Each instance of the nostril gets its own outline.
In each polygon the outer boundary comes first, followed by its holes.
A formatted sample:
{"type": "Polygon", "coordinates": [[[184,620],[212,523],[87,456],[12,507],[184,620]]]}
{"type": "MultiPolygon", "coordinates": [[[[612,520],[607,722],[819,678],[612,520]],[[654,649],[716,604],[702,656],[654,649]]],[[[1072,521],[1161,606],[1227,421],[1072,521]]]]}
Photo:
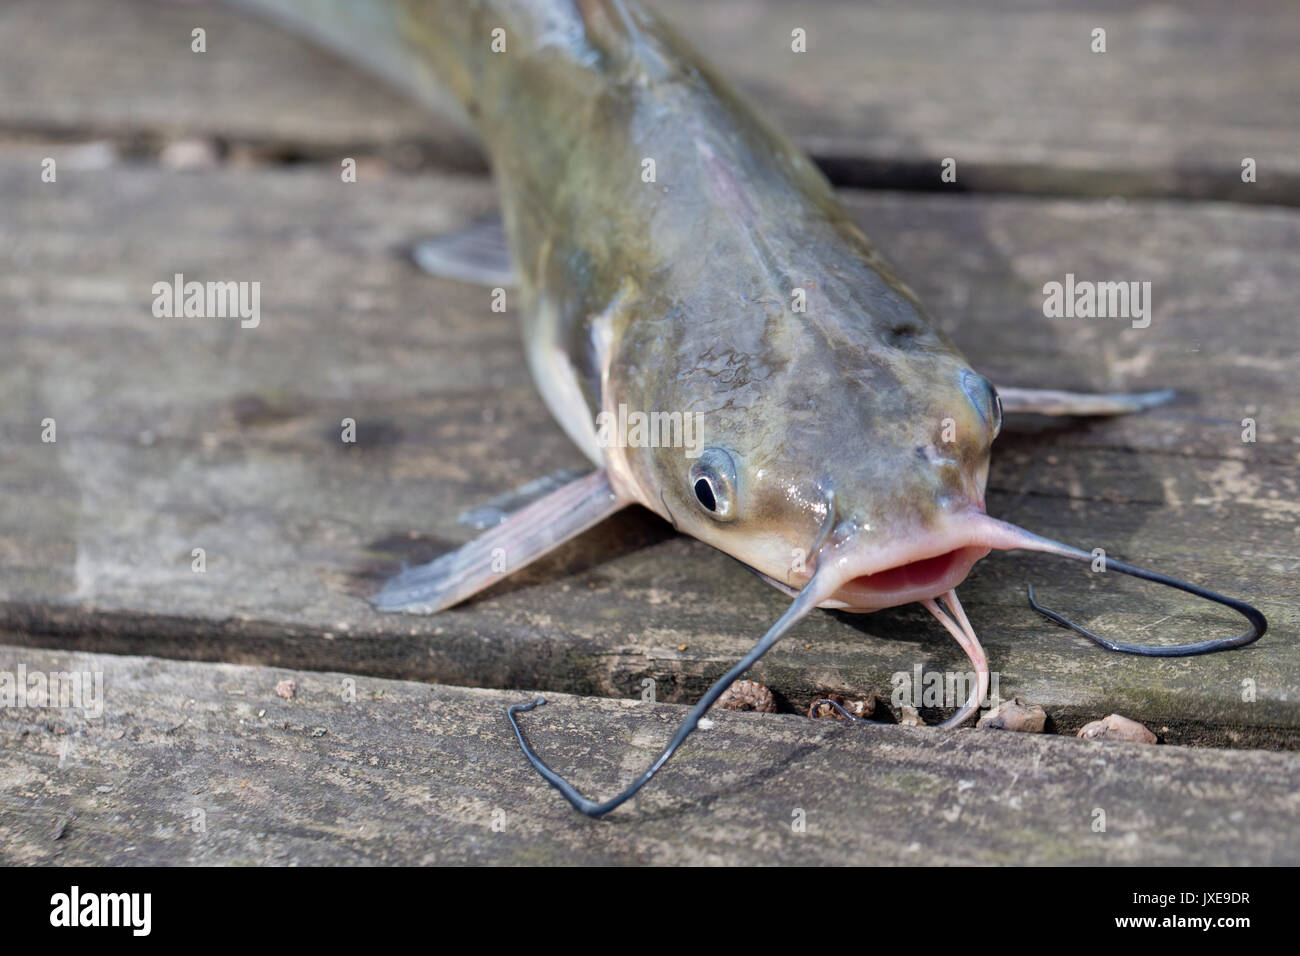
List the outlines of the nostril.
{"type": "Polygon", "coordinates": [[[887,344],[897,348],[903,349],[913,346],[920,329],[916,326],[904,322],[893,325],[887,332],[887,344]]]}
{"type": "Polygon", "coordinates": [[[960,468],[960,463],[954,458],[950,457],[934,445],[921,445],[916,448],[917,455],[928,464],[937,468],[960,468]]]}

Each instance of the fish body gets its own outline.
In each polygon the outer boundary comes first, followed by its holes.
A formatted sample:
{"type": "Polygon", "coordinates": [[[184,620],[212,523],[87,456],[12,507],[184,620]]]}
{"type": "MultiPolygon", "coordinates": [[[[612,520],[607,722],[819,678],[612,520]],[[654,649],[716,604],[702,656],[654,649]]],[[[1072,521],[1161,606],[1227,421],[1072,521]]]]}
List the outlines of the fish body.
{"type": "MultiPolygon", "coordinates": [[[[834,488],[839,516],[856,528],[859,556],[872,549],[885,564],[917,551],[961,552],[935,584],[955,584],[983,552],[978,546],[947,548],[950,516],[981,507],[997,410],[992,390],[936,327],[843,209],[826,179],[805,154],[740,98],[667,23],[637,2],[503,0],[406,0],[368,10],[358,5],[264,0],[302,28],[346,51],[384,45],[388,79],[408,89],[430,81],[455,94],[490,156],[518,285],[515,300],[531,372],[556,421],[607,477],[620,503],[639,503],[789,589],[805,582],[808,550],[825,518],[827,492],[834,488]],[[597,418],[623,410],[700,423],[694,446],[656,447],[601,434],[597,418]],[[702,510],[696,491],[701,463],[721,463],[713,494],[729,494],[731,514],[702,510]]],[[[824,602],[867,609],[915,599],[915,591],[891,589],[824,602]]]]}
{"type": "MultiPolygon", "coordinates": [[[[749,566],[796,600],[754,651],[714,685],[656,764],[624,795],[603,805],[587,801],[537,759],[514,724],[532,763],[583,812],[607,812],[649,779],[721,692],[801,617],[816,605],[862,611],[921,601],[959,642],[981,675],[978,691],[949,723],[966,719],[987,688],[988,663],[953,590],[991,549],[1028,548],[1086,561],[1092,554],[1032,534],[985,515],[984,487],[1003,408],[998,393],[941,333],[840,205],[830,185],[807,156],[739,97],[667,23],[634,0],[403,0],[365,5],[331,0],[240,0],[270,13],[363,63],[431,106],[453,93],[485,147],[498,185],[528,363],[553,416],[597,468],[525,508],[454,553],[396,576],[374,599],[380,609],[431,613],[459,602],[621,508],[636,502],[749,566]],[[684,425],[677,441],[610,433],[628,415],[666,415],[684,425]]],[[[1005,395],[1017,410],[1111,414],[1144,408],[1169,396],[1091,396],[1013,389],[1005,395]]],[[[1185,651],[1192,654],[1250,642],[1263,633],[1263,619],[1252,607],[1113,561],[1115,569],[1177,586],[1254,614],[1250,635],[1185,651]]]]}

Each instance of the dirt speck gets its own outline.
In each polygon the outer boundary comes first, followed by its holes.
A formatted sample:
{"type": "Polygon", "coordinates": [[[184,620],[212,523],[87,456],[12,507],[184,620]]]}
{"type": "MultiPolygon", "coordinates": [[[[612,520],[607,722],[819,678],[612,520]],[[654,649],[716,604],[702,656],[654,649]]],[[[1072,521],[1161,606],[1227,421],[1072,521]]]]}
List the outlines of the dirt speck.
{"type": "Polygon", "coordinates": [[[749,680],[741,680],[731,684],[718,700],[718,706],[728,710],[756,711],[767,713],[775,713],[777,709],[773,695],[767,687],[755,681],[749,680]]]}
{"type": "Polygon", "coordinates": [[[1025,703],[1017,697],[1003,702],[993,710],[981,716],[977,724],[977,728],[1004,730],[1033,733],[1042,733],[1046,723],[1046,714],[1043,708],[1037,704],[1025,703]]]}
{"type": "Polygon", "coordinates": [[[1080,729],[1077,735],[1081,739],[1157,744],[1157,736],[1143,725],[1135,721],[1117,714],[1112,714],[1100,720],[1091,722],[1080,729]]]}

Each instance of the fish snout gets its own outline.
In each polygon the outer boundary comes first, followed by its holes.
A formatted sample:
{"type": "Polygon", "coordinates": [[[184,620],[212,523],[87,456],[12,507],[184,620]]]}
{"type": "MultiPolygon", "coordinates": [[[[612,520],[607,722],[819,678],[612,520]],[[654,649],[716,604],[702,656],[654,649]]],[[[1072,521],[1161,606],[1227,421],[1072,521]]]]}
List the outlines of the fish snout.
{"type": "Polygon", "coordinates": [[[829,544],[818,565],[838,581],[831,597],[822,603],[822,607],[866,612],[936,598],[955,588],[964,581],[974,564],[993,550],[982,525],[983,507],[967,506],[941,517],[929,529],[908,535],[891,535],[887,543],[879,546],[860,533],[840,536],[829,544]]]}

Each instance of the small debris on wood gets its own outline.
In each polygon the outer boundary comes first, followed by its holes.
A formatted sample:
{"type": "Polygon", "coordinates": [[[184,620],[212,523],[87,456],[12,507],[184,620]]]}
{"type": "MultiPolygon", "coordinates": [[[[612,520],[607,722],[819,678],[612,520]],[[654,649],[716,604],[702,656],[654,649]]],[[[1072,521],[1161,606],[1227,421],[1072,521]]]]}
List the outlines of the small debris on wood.
{"type": "Polygon", "coordinates": [[[96,141],[71,146],[61,151],[59,162],[60,167],[81,171],[90,171],[107,169],[113,166],[121,160],[121,149],[111,141],[96,141]]]}
{"type": "Polygon", "coordinates": [[[898,725],[903,726],[925,726],[924,722],[920,716],[918,710],[912,705],[902,704],[899,709],[898,725]]]}
{"type": "Polygon", "coordinates": [[[63,838],[67,828],[76,817],[76,813],[73,812],[58,821],[52,835],[52,840],[57,841],[63,838]]]}
{"type": "Polygon", "coordinates": [[[191,138],[171,141],[160,150],[158,161],[163,167],[180,170],[213,169],[221,164],[221,151],[219,145],[210,139],[191,138]]]}
{"type": "Polygon", "coordinates": [[[808,714],[809,718],[820,719],[830,718],[837,719],[845,719],[841,713],[826,701],[833,701],[854,717],[865,719],[872,717],[876,707],[876,699],[874,695],[869,695],[862,699],[847,699],[843,695],[833,694],[827,694],[813,702],[809,709],[808,714]]]}
{"type": "Polygon", "coordinates": [[[746,711],[755,711],[774,714],[777,710],[774,698],[769,689],[760,683],[750,680],[741,680],[733,683],[719,698],[718,705],[727,710],[746,711]]]}
{"type": "Polygon", "coordinates": [[[689,645],[685,644],[681,644],[677,648],[679,652],[683,652],[688,649],[689,645]]]}
{"type": "Polygon", "coordinates": [[[295,696],[296,690],[296,683],[292,680],[284,680],[277,683],[275,690],[276,694],[285,699],[291,699],[295,696]]]}
{"type": "Polygon", "coordinates": [[[1080,729],[1077,735],[1081,739],[1115,741],[1151,744],[1157,743],[1157,736],[1140,723],[1117,714],[1112,714],[1100,720],[1091,722],[1080,729]]]}
{"type": "Polygon", "coordinates": [[[169,735],[174,733],[185,726],[188,721],[188,716],[180,722],[174,725],[164,728],[163,733],[169,735]]]}
{"type": "Polygon", "coordinates": [[[1046,714],[1043,708],[1036,704],[1026,704],[1017,697],[1002,702],[999,706],[980,717],[977,723],[977,728],[1005,730],[1032,733],[1043,733],[1046,721],[1046,714]]]}

